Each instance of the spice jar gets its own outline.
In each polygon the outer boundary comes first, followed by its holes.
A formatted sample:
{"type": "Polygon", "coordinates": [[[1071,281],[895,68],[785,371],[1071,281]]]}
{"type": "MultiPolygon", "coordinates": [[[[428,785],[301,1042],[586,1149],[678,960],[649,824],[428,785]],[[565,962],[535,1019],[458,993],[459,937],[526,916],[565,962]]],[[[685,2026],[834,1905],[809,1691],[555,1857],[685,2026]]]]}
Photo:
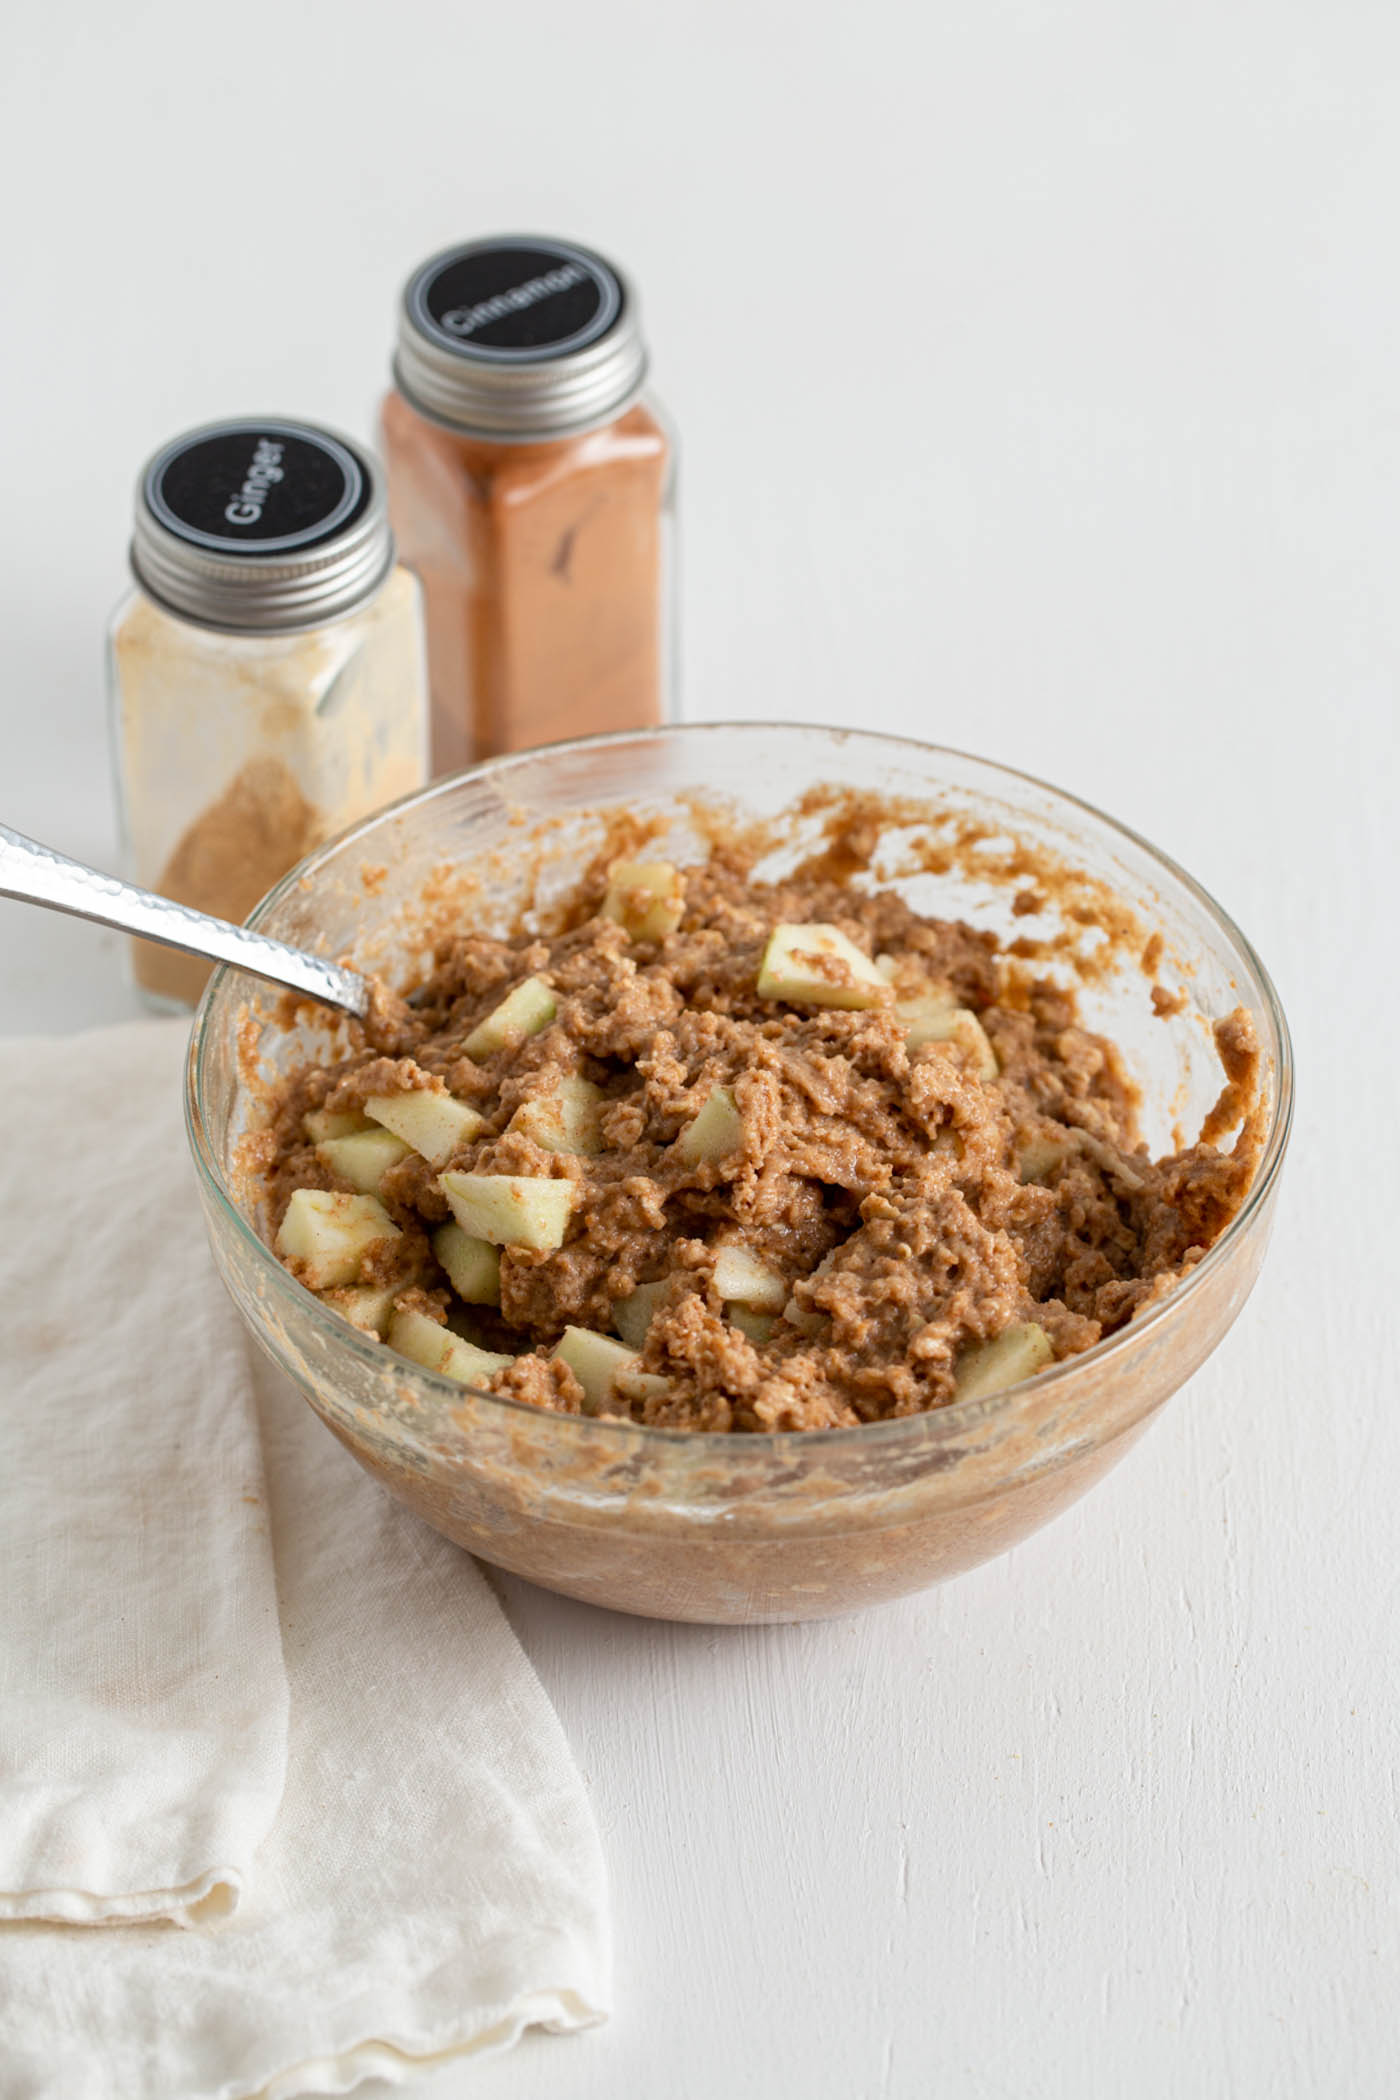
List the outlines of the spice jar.
{"type": "MultiPolygon", "coordinates": [[[[367,454],[339,435],[309,424],[250,419],[211,424],[175,439],[150,461],[138,484],[131,561],[137,585],[118,608],[109,631],[109,685],[123,823],[134,880],[180,902],[237,922],[312,846],[426,780],[427,684],[419,584],[395,559],[381,475],[367,454]]],[[[193,1004],[210,966],[139,940],[133,943],[134,979],[153,1004],[193,1004]]]]}
{"type": "Polygon", "coordinates": [[[431,688],[433,770],[452,772],[483,756],[584,733],[656,725],[668,717],[673,683],[670,582],[675,445],[657,408],[640,396],[647,363],[634,291],[601,256],[559,240],[520,236],[473,242],[438,254],[415,272],[404,290],[393,387],[384,404],[382,430],[392,522],[403,554],[424,588],[431,688]]]}

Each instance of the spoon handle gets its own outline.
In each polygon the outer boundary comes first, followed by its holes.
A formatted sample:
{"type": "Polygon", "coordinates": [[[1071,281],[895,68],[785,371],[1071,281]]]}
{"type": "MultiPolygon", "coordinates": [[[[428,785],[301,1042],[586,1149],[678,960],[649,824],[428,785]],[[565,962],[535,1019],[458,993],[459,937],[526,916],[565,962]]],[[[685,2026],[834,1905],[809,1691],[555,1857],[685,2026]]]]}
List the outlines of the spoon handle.
{"type": "Polygon", "coordinates": [[[0,824],[0,896],[35,903],[160,943],[209,960],[229,964],[362,1018],[368,1010],[369,985],[361,975],[246,928],[215,918],[92,869],[0,824]]]}

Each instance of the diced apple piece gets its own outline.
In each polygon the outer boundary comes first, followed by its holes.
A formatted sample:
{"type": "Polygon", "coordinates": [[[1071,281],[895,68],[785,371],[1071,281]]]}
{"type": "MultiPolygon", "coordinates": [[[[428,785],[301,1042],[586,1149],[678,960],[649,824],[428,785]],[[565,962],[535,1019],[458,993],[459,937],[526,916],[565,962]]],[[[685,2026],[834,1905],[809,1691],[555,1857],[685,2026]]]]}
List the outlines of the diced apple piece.
{"type": "Polygon", "coordinates": [[[678,870],[672,863],[619,860],[610,865],[608,886],[600,914],[622,925],[631,940],[660,940],[677,928],[684,913],[684,882],[678,870]]]}
{"type": "Polygon", "coordinates": [[[639,1371],[629,1367],[625,1367],[617,1372],[614,1382],[614,1392],[627,1399],[645,1400],[665,1394],[671,1390],[672,1381],[663,1375],[639,1371]]]}
{"type": "Polygon", "coordinates": [[[464,1048],[468,1056],[476,1060],[515,1045],[549,1025],[558,1010],[555,992],[541,977],[527,978],[513,989],[497,1007],[492,1010],[465,1039],[464,1048]]]}
{"type": "Polygon", "coordinates": [[[798,1004],[850,1010],[868,1009],[882,1003],[889,996],[889,987],[878,968],[837,926],[821,923],[779,923],[774,929],[764,955],[757,981],[758,996],[798,1004]]]}
{"type": "Polygon", "coordinates": [[[725,1158],[738,1150],[744,1142],[745,1126],[733,1094],[729,1088],[718,1085],[712,1088],[700,1110],[675,1141],[680,1158],[691,1164],[725,1158]]]}
{"type": "Polygon", "coordinates": [[[629,1295],[614,1302],[613,1309],[614,1323],[619,1335],[633,1350],[640,1350],[643,1346],[658,1304],[667,1287],[665,1279],[640,1285],[629,1295]]]}
{"type": "Polygon", "coordinates": [[[515,1360],[511,1355],[485,1351],[459,1337],[421,1312],[402,1309],[393,1315],[388,1334],[389,1347],[425,1367],[466,1385],[484,1384],[497,1372],[506,1368],[515,1360]]]}
{"type": "Polygon", "coordinates": [[[751,1306],[739,1303],[729,1303],[726,1308],[729,1321],[756,1344],[761,1345],[770,1339],[777,1324],[776,1318],[771,1314],[754,1310],[751,1306]]]}
{"type": "Polygon", "coordinates": [[[928,1042],[954,1042],[978,1077],[984,1080],[996,1079],[1000,1068],[991,1044],[977,1016],[950,997],[930,994],[898,1002],[895,1009],[896,1017],[904,1028],[907,1048],[912,1052],[928,1042]]]}
{"type": "Polygon", "coordinates": [[[573,1372],[584,1392],[589,1412],[599,1412],[611,1400],[618,1375],[635,1367],[637,1360],[636,1352],[607,1336],[569,1325],[552,1353],[553,1357],[565,1363],[573,1372]]]}
{"type": "Polygon", "coordinates": [[[783,1308],[782,1319],[809,1339],[821,1339],[826,1333],[830,1324],[828,1316],[802,1304],[794,1297],[790,1297],[783,1308]]]}
{"type": "Polygon", "coordinates": [[[1144,1178],[1106,1142],[1090,1133],[1081,1131],[1078,1135],[1078,1148],[1105,1172],[1120,1193],[1133,1194],[1140,1192],[1146,1185],[1144,1178]]]}
{"type": "Polygon", "coordinates": [[[926,1042],[948,1040],[956,1028],[958,1015],[969,1010],[962,1007],[953,992],[929,991],[898,1000],[893,1011],[905,1035],[907,1048],[912,1052],[926,1042]]]}
{"type": "Polygon", "coordinates": [[[303,1129],[313,1142],[318,1144],[327,1140],[342,1138],[368,1128],[368,1120],[362,1112],[354,1110],[332,1112],[324,1108],[307,1112],[303,1119],[303,1129]]]}
{"type": "Polygon", "coordinates": [[[989,1081],[996,1079],[1000,1072],[999,1062],[991,1042],[980,1020],[969,1010],[964,1010],[952,1039],[962,1048],[966,1057],[979,1079],[989,1081]]]}
{"type": "Polygon", "coordinates": [[[745,1247],[737,1244],[728,1244],[718,1248],[713,1271],[714,1283],[722,1299],[728,1302],[736,1301],[756,1310],[775,1312],[781,1311],[788,1297],[788,1287],[783,1278],[745,1247]]]}
{"type": "Polygon", "coordinates": [[[487,1127],[485,1120],[475,1109],[446,1093],[430,1089],[419,1089],[392,1096],[373,1097],[366,1102],[367,1114],[435,1166],[443,1164],[460,1146],[473,1140],[487,1127]]]}
{"type": "Polygon", "coordinates": [[[401,1159],[408,1155],[411,1148],[401,1139],[385,1128],[368,1128],[342,1137],[325,1139],[316,1145],[317,1156],[329,1169],[361,1192],[377,1194],[384,1174],[401,1159]]]}
{"type": "Polygon", "coordinates": [[[598,1112],[603,1098],[602,1090],[576,1073],[562,1077],[554,1091],[523,1102],[512,1117],[509,1128],[525,1135],[545,1150],[587,1156],[598,1155],[604,1148],[598,1112]]]}
{"type": "Polygon", "coordinates": [[[898,961],[894,956],[886,953],[875,956],[874,961],[874,966],[886,983],[893,983],[898,973],[898,961]]]}
{"type": "Polygon", "coordinates": [[[432,1234],[433,1251],[459,1296],[468,1304],[500,1306],[500,1257],[497,1247],[481,1238],[469,1236],[457,1223],[447,1223],[432,1234]]]}
{"type": "Polygon", "coordinates": [[[298,1188],[293,1193],[276,1238],[276,1252],[297,1264],[299,1279],[315,1290],[324,1290],[357,1282],[367,1252],[384,1240],[400,1238],[400,1232],[378,1200],[371,1195],[298,1188]]]}
{"type": "Polygon", "coordinates": [[[538,1250],[551,1250],[563,1244],[574,1200],[574,1189],[568,1181],[553,1178],[448,1172],[439,1177],[439,1184],[463,1232],[498,1246],[522,1246],[538,1250]]]}
{"type": "Polygon", "coordinates": [[[1072,1143],[1042,1136],[1030,1138],[1021,1149],[1017,1157],[1018,1172],[1022,1183],[1041,1183],[1067,1159],[1075,1149],[1072,1143]]]}
{"type": "Polygon", "coordinates": [[[959,1400],[981,1399],[1032,1377],[1053,1360],[1053,1347],[1043,1329],[1037,1324],[1027,1322],[1012,1324],[992,1340],[964,1349],[957,1364],[955,1397],[959,1400]]]}
{"type": "Polygon", "coordinates": [[[381,1339],[385,1336],[392,1314],[395,1295],[399,1285],[382,1286],[354,1286],[322,1293],[323,1301],[360,1330],[381,1339]]]}

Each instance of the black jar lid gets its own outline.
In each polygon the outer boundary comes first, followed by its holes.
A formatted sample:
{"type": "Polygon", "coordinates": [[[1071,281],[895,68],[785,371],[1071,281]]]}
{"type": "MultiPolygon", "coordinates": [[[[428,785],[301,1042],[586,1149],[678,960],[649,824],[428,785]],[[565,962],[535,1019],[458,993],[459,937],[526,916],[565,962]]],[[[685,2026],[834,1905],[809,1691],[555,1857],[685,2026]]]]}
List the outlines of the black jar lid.
{"type": "Polygon", "coordinates": [[[132,566],[143,589],[167,608],[196,623],[234,631],[281,632],[313,628],[356,609],[376,593],[395,560],[382,479],[370,457],[348,439],[320,426],[274,418],[238,418],[202,426],[173,439],[149,460],[138,482],[131,553],[132,566]]]}
{"type": "Polygon", "coordinates": [[[511,234],[463,244],[436,254],[413,274],[403,292],[395,370],[397,385],[411,403],[438,422],[499,442],[541,442],[609,423],[638,395],[648,361],[633,290],[617,267],[590,250],[550,237],[511,234]]]}

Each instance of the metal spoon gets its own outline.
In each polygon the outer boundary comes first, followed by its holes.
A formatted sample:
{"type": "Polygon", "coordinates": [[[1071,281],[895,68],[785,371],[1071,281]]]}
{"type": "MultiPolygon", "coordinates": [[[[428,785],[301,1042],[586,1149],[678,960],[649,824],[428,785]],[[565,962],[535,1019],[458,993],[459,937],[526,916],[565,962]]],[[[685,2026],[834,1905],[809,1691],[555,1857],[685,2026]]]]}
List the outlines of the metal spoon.
{"type": "Polygon", "coordinates": [[[370,1008],[370,986],[361,975],[254,931],[205,914],[92,869],[0,824],[0,896],[35,903],[151,940],[213,962],[224,962],[363,1019],[370,1008]]]}

